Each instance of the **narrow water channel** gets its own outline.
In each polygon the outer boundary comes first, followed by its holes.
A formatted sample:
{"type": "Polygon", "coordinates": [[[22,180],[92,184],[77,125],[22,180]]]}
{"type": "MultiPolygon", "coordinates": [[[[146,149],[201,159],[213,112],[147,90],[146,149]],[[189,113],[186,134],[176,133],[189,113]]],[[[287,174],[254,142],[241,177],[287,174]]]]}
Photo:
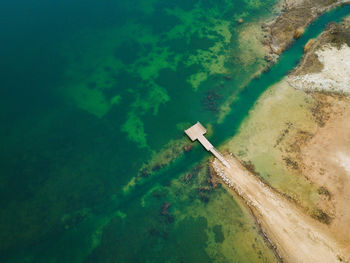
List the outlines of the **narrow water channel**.
{"type": "MultiPolygon", "coordinates": [[[[262,73],[259,77],[252,80],[242,91],[238,96],[238,98],[231,106],[231,111],[221,124],[213,125],[214,135],[210,140],[216,148],[230,137],[234,136],[245,117],[247,117],[254,104],[263,92],[267,90],[272,85],[279,81],[288,74],[289,71],[293,70],[303,56],[303,48],[309,39],[315,38],[324,30],[328,23],[333,22],[338,22],[350,14],[350,5],[346,5],[330,11],[324,14],[311,24],[305,31],[301,38],[297,39],[290,48],[285,51],[280,57],[277,63],[272,66],[269,71],[262,73]]],[[[206,152],[204,148],[197,144],[192,152],[182,156],[163,170],[144,180],[141,185],[138,185],[132,193],[133,198],[139,197],[156,181],[159,183],[170,179],[186,171],[204,158],[208,157],[210,154],[206,152]]]]}

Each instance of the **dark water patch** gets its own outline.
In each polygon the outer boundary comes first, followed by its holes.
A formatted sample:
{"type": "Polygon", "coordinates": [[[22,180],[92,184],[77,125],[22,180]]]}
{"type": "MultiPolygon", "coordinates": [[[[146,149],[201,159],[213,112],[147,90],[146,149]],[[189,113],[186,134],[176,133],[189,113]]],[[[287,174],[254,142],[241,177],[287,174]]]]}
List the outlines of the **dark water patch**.
{"type": "Polygon", "coordinates": [[[220,39],[217,40],[215,41],[211,39],[207,38],[200,37],[198,33],[196,34],[194,34],[191,36],[189,45],[192,49],[196,50],[201,49],[206,50],[213,46],[214,45],[216,41],[221,40],[223,40],[219,38],[224,38],[220,35],[218,35],[216,36],[220,39]]]}
{"type": "Polygon", "coordinates": [[[202,70],[198,65],[193,65],[188,67],[181,63],[177,67],[176,71],[170,68],[161,70],[155,82],[166,89],[171,100],[167,102],[165,106],[161,106],[157,115],[153,115],[150,113],[146,115],[147,122],[145,122],[145,128],[148,133],[154,135],[148,139],[154,149],[160,148],[166,142],[169,140],[168,134],[171,134],[171,138],[181,138],[182,136],[176,126],[177,123],[189,121],[189,116],[199,111],[201,106],[197,100],[197,93],[192,88],[187,80],[189,76],[188,72],[202,70]],[[178,102],[181,101],[182,108],[179,108],[178,102]],[[184,90],[186,90],[186,95],[184,94],[184,90]],[[166,110],[162,109],[166,106],[166,110]]]}
{"type": "Polygon", "coordinates": [[[130,90],[137,90],[141,88],[143,84],[142,79],[139,77],[127,72],[126,70],[121,70],[117,72],[109,72],[115,80],[117,82],[114,84],[109,88],[103,89],[103,91],[102,91],[105,96],[107,100],[109,100],[117,94],[121,95],[123,101],[126,102],[132,101],[133,96],[135,96],[130,93],[130,90]]]}
{"type": "Polygon", "coordinates": [[[166,0],[164,1],[159,1],[155,4],[155,8],[156,8],[159,10],[165,10],[165,8],[169,8],[169,9],[173,8],[177,8],[177,7],[182,9],[185,11],[189,11],[193,9],[198,2],[199,1],[193,0],[180,0],[175,2],[170,0],[166,0]]]}
{"type": "Polygon", "coordinates": [[[14,1],[2,1],[0,9],[0,19],[1,41],[0,55],[2,59],[0,66],[1,87],[0,92],[1,98],[6,98],[1,101],[0,119],[9,123],[24,117],[36,114],[41,111],[47,111],[61,104],[55,92],[62,83],[62,76],[68,62],[60,54],[60,48],[57,44],[71,35],[88,27],[101,28],[116,24],[119,20],[122,25],[126,20],[127,13],[118,4],[107,1],[100,1],[98,5],[93,1],[60,1],[59,3],[43,1],[30,1],[16,0],[14,1]]]}
{"type": "Polygon", "coordinates": [[[140,46],[138,42],[131,40],[130,41],[126,41],[121,44],[116,50],[115,53],[115,57],[121,60],[122,60],[123,63],[127,65],[132,63],[138,58],[140,50],[140,46]]]}
{"type": "Polygon", "coordinates": [[[225,239],[224,235],[222,231],[222,226],[220,225],[216,225],[213,227],[213,231],[215,235],[215,241],[218,243],[222,243],[225,239]]]}
{"type": "Polygon", "coordinates": [[[182,38],[174,38],[176,39],[166,40],[161,40],[160,42],[162,46],[164,46],[168,47],[169,51],[176,53],[185,53],[189,52],[187,50],[191,48],[189,44],[182,38]]]}
{"type": "Polygon", "coordinates": [[[114,126],[103,121],[96,123],[92,115],[84,113],[66,111],[67,116],[58,123],[56,117],[51,115],[46,124],[40,123],[23,137],[20,133],[14,142],[10,153],[8,144],[7,151],[1,152],[2,174],[2,180],[6,180],[6,185],[1,185],[1,204],[4,209],[0,216],[1,226],[4,226],[1,244],[11,250],[34,243],[48,235],[58,236],[62,233],[55,230],[63,228],[61,219],[64,214],[71,214],[78,210],[89,207],[93,213],[107,212],[104,204],[110,200],[110,196],[118,191],[122,185],[127,183],[128,178],[122,176],[128,172],[137,173],[139,162],[146,157],[136,148],[121,141],[123,134],[119,133],[118,123],[114,122],[114,126]],[[9,156],[13,156],[14,163],[7,161],[9,156]],[[115,155],[115,149],[119,149],[120,156],[115,155]],[[136,154],[132,161],[127,157],[136,154]],[[31,138],[31,144],[29,144],[27,138],[31,138]],[[90,127],[88,133],[86,127],[90,127]],[[6,174],[9,178],[3,178],[6,174]],[[17,167],[14,172],[13,167],[17,167]],[[109,140],[105,141],[106,136],[109,140]]]}
{"type": "Polygon", "coordinates": [[[86,262],[104,262],[109,260],[121,262],[144,262],[148,260],[152,260],[152,262],[160,262],[168,257],[164,257],[165,242],[171,238],[174,225],[169,221],[167,217],[162,214],[162,210],[166,194],[159,197],[152,196],[152,201],[147,203],[146,207],[142,207],[138,202],[134,202],[124,209],[126,216],[125,218],[115,217],[104,230],[101,241],[101,245],[87,258],[86,262]],[[148,248],[145,250],[145,240],[147,240],[148,248]]]}
{"type": "Polygon", "coordinates": [[[168,254],[178,262],[186,261],[187,262],[211,262],[210,258],[205,251],[206,245],[208,238],[206,233],[207,227],[207,220],[203,217],[193,218],[189,217],[191,218],[186,218],[178,223],[177,227],[172,231],[170,238],[173,238],[175,240],[171,244],[178,244],[174,247],[167,247],[166,252],[168,254]],[[195,242],[192,241],[195,240],[195,242]]]}
{"type": "Polygon", "coordinates": [[[150,26],[151,30],[156,34],[160,34],[168,32],[168,31],[181,22],[176,16],[169,14],[162,8],[156,8],[156,10],[149,16],[138,20],[139,23],[142,24],[150,26]]]}
{"type": "Polygon", "coordinates": [[[206,33],[211,36],[216,38],[214,39],[212,38],[202,37],[197,33],[192,34],[188,40],[182,36],[180,35],[179,34],[179,38],[175,38],[170,40],[161,40],[160,42],[161,46],[168,47],[170,52],[171,51],[175,53],[181,53],[190,55],[191,54],[195,55],[197,51],[197,50],[201,49],[203,50],[207,50],[211,47],[217,42],[223,39],[223,37],[216,32],[214,31],[207,31],[206,33]]]}

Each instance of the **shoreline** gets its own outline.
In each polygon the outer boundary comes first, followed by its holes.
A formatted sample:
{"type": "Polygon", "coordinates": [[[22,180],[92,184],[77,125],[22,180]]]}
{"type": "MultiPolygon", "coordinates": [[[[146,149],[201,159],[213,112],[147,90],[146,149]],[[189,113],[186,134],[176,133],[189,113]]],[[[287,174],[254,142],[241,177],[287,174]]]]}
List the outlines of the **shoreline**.
{"type": "Polygon", "coordinates": [[[257,221],[257,224],[261,226],[262,232],[273,247],[282,262],[285,260],[288,262],[338,262],[342,260],[350,260],[350,253],[332,237],[321,223],[306,216],[302,210],[274,191],[255,176],[244,168],[234,156],[230,155],[226,157],[231,166],[230,170],[215,160],[212,162],[212,166],[219,176],[226,176],[231,182],[233,186],[233,190],[242,198],[251,210],[257,221]]]}
{"type": "Polygon", "coordinates": [[[266,60],[270,62],[277,62],[280,54],[284,51],[297,39],[301,37],[307,27],[321,15],[339,6],[350,4],[350,0],[336,0],[335,2],[328,4],[320,0],[300,0],[296,1],[290,0],[284,0],[281,9],[281,14],[276,17],[272,20],[261,25],[262,30],[265,32],[266,36],[265,40],[263,41],[263,45],[269,50],[266,56],[266,60]]]}
{"type": "MultiPolygon", "coordinates": [[[[270,99],[274,104],[277,99],[283,103],[275,107],[282,112],[287,105],[282,102],[292,100],[282,92],[284,97],[280,97],[281,88],[292,94],[298,94],[305,105],[298,106],[291,114],[308,115],[304,118],[310,124],[304,125],[301,119],[284,119],[285,125],[275,131],[279,133],[272,142],[277,152],[276,162],[280,162],[286,171],[291,171],[290,178],[304,178],[307,183],[317,188],[316,209],[312,211],[299,203],[301,195],[295,199],[284,191],[280,189],[276,189],[274,185],[264,177],[259,175],[261,171],[261,165],[257,167],[257,174],[254,173],[256,161],[247,157],[243,160],[237,161],[242,158],[235,153],[238,159],[229,156],[232,169],[227,169],[213,161],[212,166],[219,175],[225,174],[231,181],[234,186],[234,190],[246,203],[267,241],[276,252],[281,261],[295,262],[350,262],[350,237],[348,233],[350,214],[346,209],[348,201],[346,195],[350,190],[350,180],[347,175],[350,165],[350,151],[346,150],[347,138],[350,138],[349,130],[350,112],[349,108],[350,98],[340,87],[350,86],[346,77],[348,67],[346,63],[347,52],[350,47],[350,16],[342,22],[337,24],[332,23],[318,38],[305,45],[305,53],[297,67],[283,80],[277,84],[274,92],[268,91],[258,101],[259,107],[254,106],[255,114],[268,106],[270,99]],[[314,89],[315,84],[312,80],[313,73],[325,79],[333,79],[337,85],[330,90],[326,88],[314,89]],[[338,69],[328,65],[329,61],[329,53],[335,58],[338,69]],[[254,169],[247,169],[239,161],[248,161],[254,169]],[[305,78],[303,82],[297,81],[301,78],[305,78]],[[308,247],[308,251],[303,251],[304,247],[308,247]],[[294,242],[289,242],[292,235],[294,242]]],[[[256,145],[246,147],[252,147],[252,151],[265,141],[257,136],[256,145]]],[[[235,148],[235,144],[225,143],[224,146],[235,148]]],[[[263,125],[257,131],[261,133],[267,128],[263,125]]],[[[344,4],[342,0],[337,4],[344,4]]],[[[251,115],[246,122],[250,121],[251,115]]]]}

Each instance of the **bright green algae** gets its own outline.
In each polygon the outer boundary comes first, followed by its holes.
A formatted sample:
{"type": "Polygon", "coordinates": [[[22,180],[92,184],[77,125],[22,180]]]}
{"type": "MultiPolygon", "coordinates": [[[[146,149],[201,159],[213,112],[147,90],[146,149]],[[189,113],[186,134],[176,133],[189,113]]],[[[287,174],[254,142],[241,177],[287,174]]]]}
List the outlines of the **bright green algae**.
{"type": "MultiPolygon", "coordinates": [[[[62,88],[62,92],[65,98],[78,107],[100,118],[107,115],[113,110],[122,113],[125,109],[127,114],[119,114],[121,129],[127,135],[128,139],[136,143],[138,147],[152,149],[163,144],[178,133],[174,128],[177,123],[187,121],[192,122],[194,118],[204,119],[208,122],[215,122],[216,115],[203,112],[202,101],[209,89],[220,89],[220,97],[232,93],[231,86],[235,86],[254,72],[256,67],[263,62],[263,55],[254,58],[244,70],[236,65],[244,63],[238,55],[246,48],[238,41],[240,32],[235,17],[242,17],[249,21],[249,13],[258,15],[262,4],[258,1],[238,2],[222,1],[221,3],[201,2],[194,1],[185,4],[177,3],[155,3],[151,13],[136,9],[138,17],[133,16],[120,26],[97,31],[93,28],[89,28],[63,44],[64,54],[70,61],[65,73],[67,80],[62,88]],[[224,75],[234,73],[235,80],[225,87],[224,75]],[[179,101],[181,101],[182,110],[177,109],[179,101]],[[217,80],[221,77],[221,83],[217,80]]],[[[273,0],[263,4],[271,8],[273,0]]]]}
{"type": "MultiPolygon", "coordinates": [[[[189,185],[182,182],[183,169],[158,177],[151,176],[138,186],[125,192],[125,188],[146,164],[163,163],[178,155],[169,149],[176,143],[181,153],[184,142],[183,129],[198,119],[208,124],[215,123],[222,103],[265,63],[262,54],[253,59],[236,55],[245,50],[245,45],[237,41],[244,28],[235,21],[242,16],[248,25],[254,17],[262,18],[264,8],[271,8],[274,2],[244,1],[135,1],[131,2],[89,1],[83,3],[64,1],[54,6],[40,1],[33,5],[22,3],[23,9],[9,3],[4,12],[24,17],[22,22],[15,21],[14,16],[6,17],[7,27],[19,33],[17,38],[8,32],[9,38],[16,44],[2,43],[3,60],[9,67],[1,69],[7,76],[3,82],[7,88],[2,97],[4,129],[0,132],[6,144],[1,151],[3,171],[0,182],[2,210],[0,214],[1,226],[0,258],[2,262],[80,262],[84,261],[105,262],[193,262],[257,261],[259,257],[274,258],[256,231],[254,222],[222,188],[208,193],[210,199],[201,200],[197,190],[202,180],[205,184],[206,172],[189,185]],[[170,214],[175,217],[171,223],[159,213],[164,202],[171,202],[170,214]],[[218,95],[215,108],[204,109],[211,89],[218,95]],[[243,233],[250,233],[251,238],[245,244],[239,241],[243,233]],[[156,154],[161,150],[169,156],[164,160],[156,154]],[[153,191],[167,192],[159,197],[153,197],[153,191]],[[216,211],[216,207],[229,211],[230,215],[216,211]],[[26,18],[29,11],[37,16],[31,20],[26,18]],[[244,60],[248,68],[240,67],[244,60]],[[180,190],[186,190],[179,196],[176,192],[180,190]],[[231,81],[223,76],[232,76],[231,81]]],[[[190,167],[197,161],[196,155],[181,159],[190,167]]],[[[201,154],[197,147],[193,152],[201,154]]]]}
{"type": "MultiPolygon", "coordinates": [[[[21,23],[5,16],[5,20],[11,32],[4,31],[15,45],[3,41],[3,59],[6,63],[2,101],[2,137],[6,143],[1,150],[2,175],[0,181],[1,205],[0,219],[1,235],[0,258],[2,262],[118,262],[270,262],[275,259],[263,242],[249,214],[223,189],[211,190],[203,197],[197,190],[206,186],[206,173],[200,174],[188,184],[183,178],[204,155],[199,147],[180,159],[173,166],[147,178],[125,195],[122,190],[138,173],[140,168],[169,141],[181,139],[183,127],[198,120],[214,124],[218,121],[216,112],[204,110],[202,101],[213,88],[222,96],[217,101],[218,106],[239,89],[264,64],[262,56],[239,56],[247,47],[237,44],[241,29],[234,20],[241,17],[247,22],[271,9],[273,1],[217,1],[185,2],[137,1],[120,3],[85,1],[84,5],[70,0],[54,7],[40,1],[35,5],[14,8],[10,2],[6,8],[24,18],[21,23]],[[170,202],[169,217],[160,214],[164,202],[170,202]],[[27,8],[38,15],[32,20],[26,19],[27,8]],[[231,80],[223,79],[225,75],[233,75],[231,80]],[[20,32],[24,32],[15,37],[12,32],[20,32]],[[14,57],[23,58],[20,63],[14,57]]],[[[219,142],[232,135],[235,128],[224,123],[215,127],[215,140],[219,142]]],[[[258,90],[251,101],[259,95],[258,90]]]]}

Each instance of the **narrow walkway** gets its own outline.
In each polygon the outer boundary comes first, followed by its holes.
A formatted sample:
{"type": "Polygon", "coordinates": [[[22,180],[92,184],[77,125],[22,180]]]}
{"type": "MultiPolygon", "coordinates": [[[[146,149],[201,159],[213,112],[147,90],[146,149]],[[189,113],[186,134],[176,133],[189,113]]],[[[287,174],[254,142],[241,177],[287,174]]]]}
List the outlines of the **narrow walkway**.
{"type": "Polygon", "coordinates": [[[206,129],[202,126],[200,122],[197,122],[197,123],[186,130],[185,131],[186,135],[193,141],[197,140],[203,145],[206,150],[210,152],[228,168],[230,168],[230,165],[220,153],[220,152],[216,150],[212,144],[204,137],[205,132],[206,134],[206,129]]]}
{"type": "Polygon", "coordinates": [[[309,216],[299,207],[285,198],[261,181],[258,176],[254,175],[241,165],[239,161],[232,155],[225,156],[231,167],[229,170],[216,160],[213,161],[212,166],[220,177],[224,180],[226,184],[233,188],[238,195],[242,197],[251,209],[263,231],[273,245],[275,245],[279,256],[283,262],[302,263],[317,263],[324,262],[331,263],[350,262],[349,248],[348,244],[342,243],[335,240],[327,227],[309,216]]]}

